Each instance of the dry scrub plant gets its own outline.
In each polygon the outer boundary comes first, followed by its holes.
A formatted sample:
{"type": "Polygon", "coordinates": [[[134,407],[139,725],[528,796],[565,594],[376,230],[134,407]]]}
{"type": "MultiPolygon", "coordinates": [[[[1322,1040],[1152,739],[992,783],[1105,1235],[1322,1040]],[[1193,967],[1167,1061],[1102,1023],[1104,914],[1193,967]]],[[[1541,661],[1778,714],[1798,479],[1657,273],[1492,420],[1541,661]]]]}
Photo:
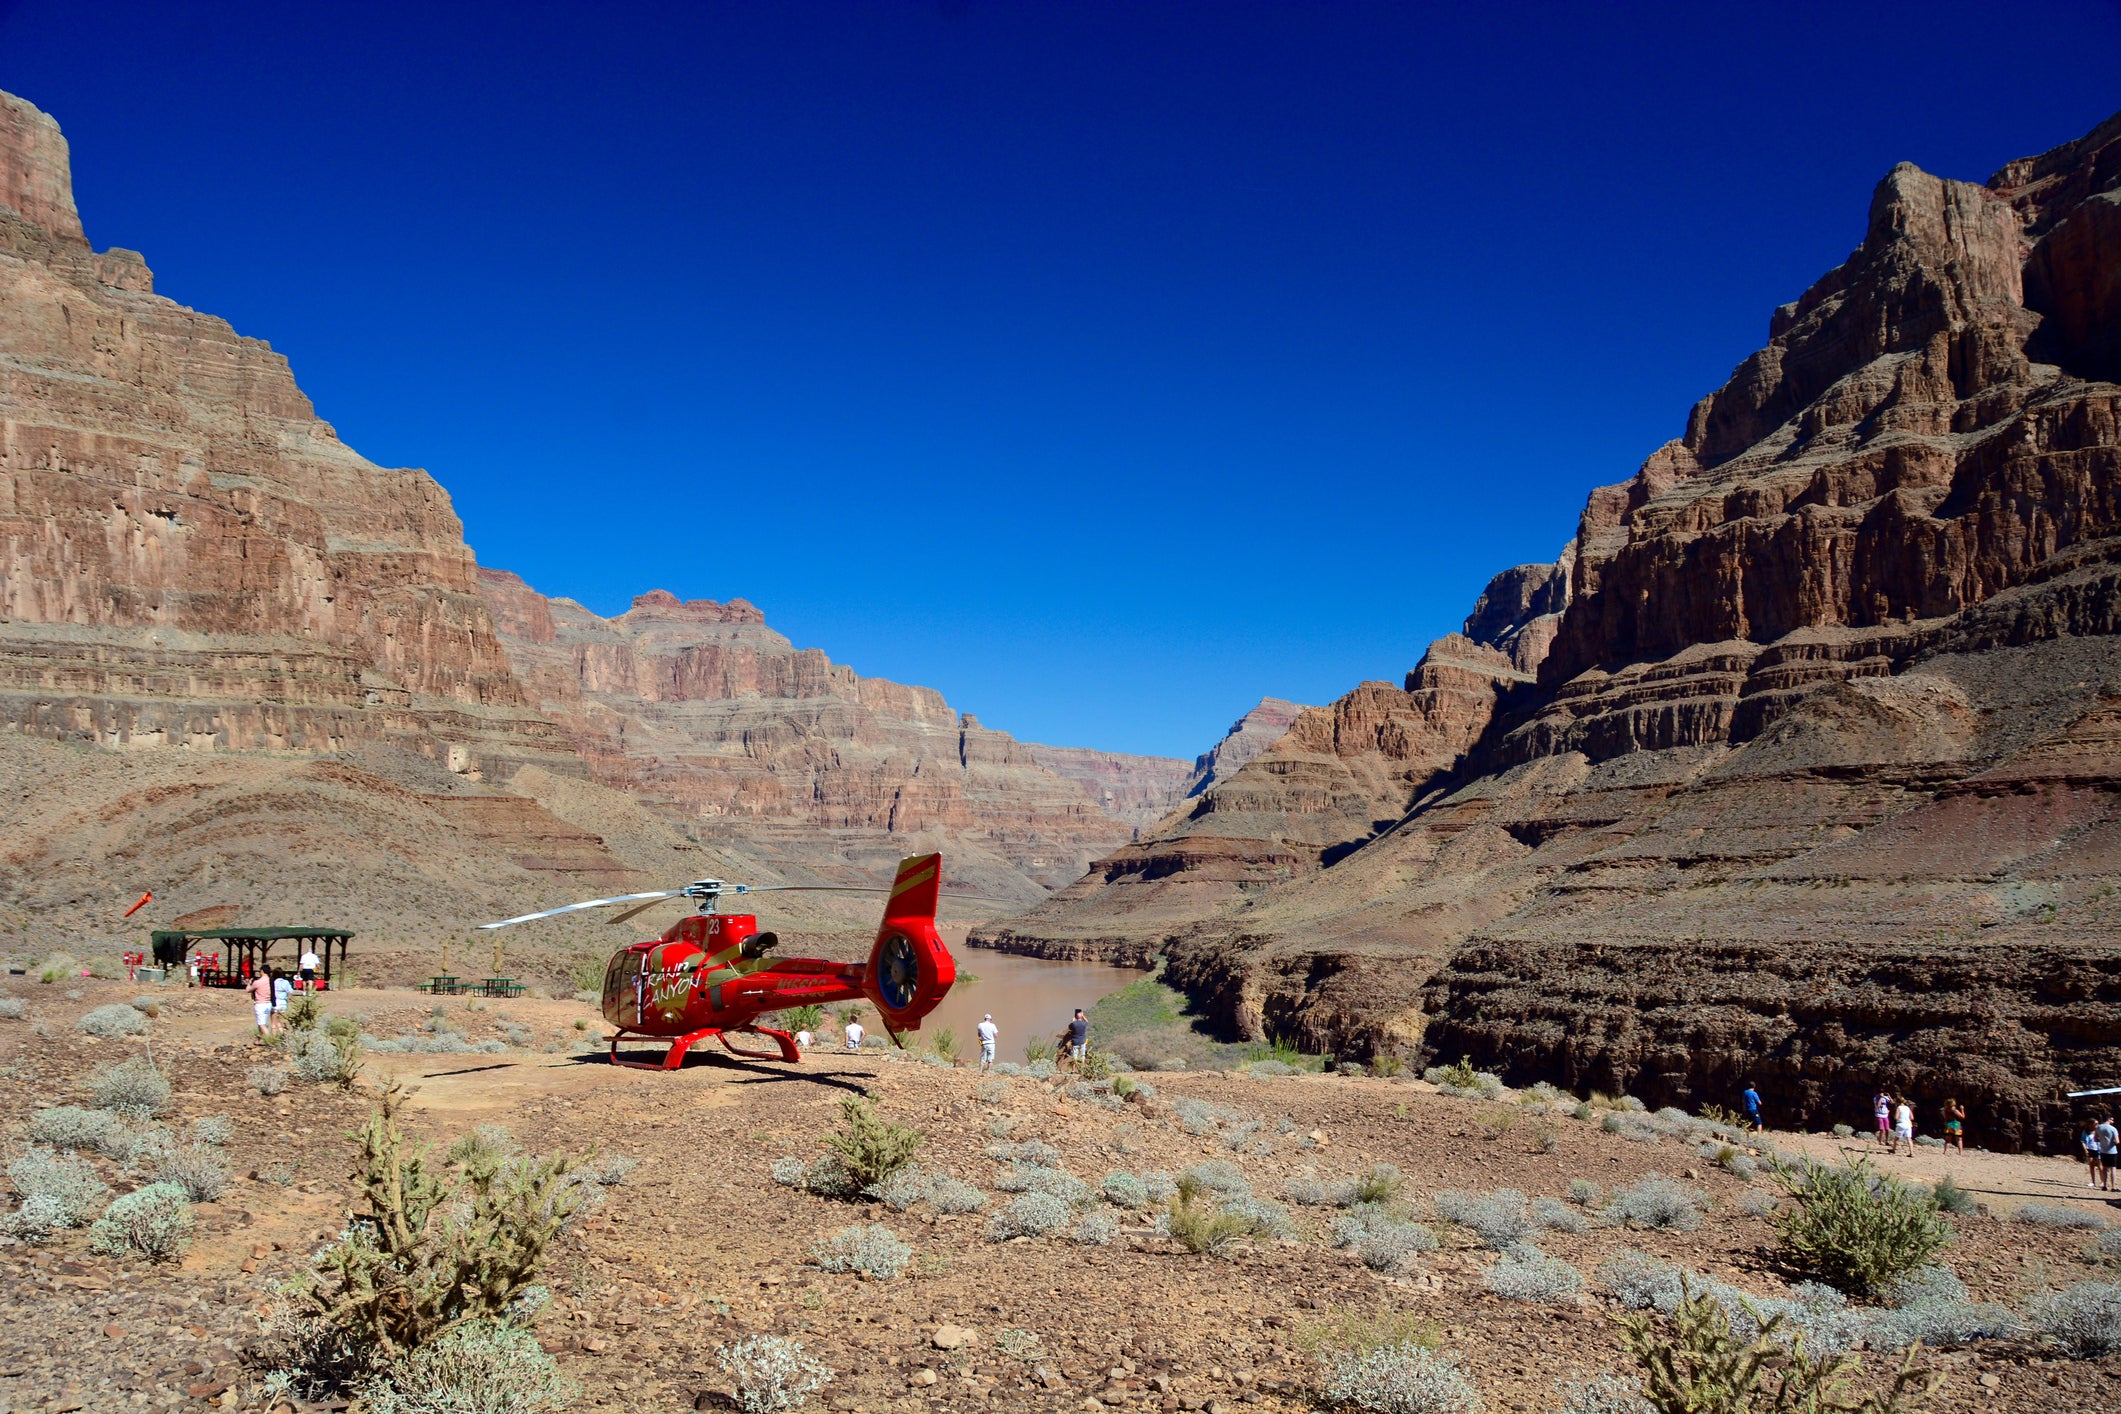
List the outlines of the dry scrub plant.
{"type": "Polygon", "coordinates": [[[469,1321],[507,1319],[533,1286],[546,1250],[581,1200],[581,1189],[569,1176],[593,1154],[508,1158],[483,1145],[458,1166],[433,1162],[431,1146],[406,1139],[398,1124],[406,1093],[393,1084],[355,1138],[361,1149],[355,1180],[366,1206],[342,1235],[314,1257],[311,1271],[282,1290],[280,1358],[311,1388],[343,1390],[469,1321]]]}
{"type": "Polygon", "coordinates": [[[867,1099],[850,1095],[841,1100],[841,1127],[822,1141],[844,1169],[854,1192],[859,1193],[883,1182],[912,1161],[926,1138],[921,1131],[880,1118],[867,1099]]]}
{"type": "Polygon", "coordinates": [[[1816,1357],[1806,1354],[1802,1334],[1785,1334],[1783,1312],[1763,1315],[1751,1340],[1738,1339],[1723,1305],[1710,1293],[1683,1283],[1681,1298],[1668,1323],[1647,1313],[1620,1316],[1627,1346],[1643,1372],[1643,1395],[1658,1414],[1911,1414],[1925,1405],[1944,1378],[1919,1365],[1920,1345],[1912,1346],[1887,1388],[1857,1398],[1849,1392],[1850,1379],[1860,1371],[1860,1360],[1846,1354],[1816,1357]]]}
{"type": "Polygon", "coordinates": [[[1795,1201],[1767,1219],[1778,1236],[1783,1259],[1796,1269],[1816,1276],[1835,1287],[1856,1294],[1878,1294],[1895,1278],[1921,1268],[1956,1237],[1953,1228],[1941,1217],[1933,1200],[1890,1175],[1880,1174],[1867,1159],[1859,1158],[1845,1168],[1806,1162],[1797,1170],[1777,1161],[1774,1174],[1795,1201]]]}

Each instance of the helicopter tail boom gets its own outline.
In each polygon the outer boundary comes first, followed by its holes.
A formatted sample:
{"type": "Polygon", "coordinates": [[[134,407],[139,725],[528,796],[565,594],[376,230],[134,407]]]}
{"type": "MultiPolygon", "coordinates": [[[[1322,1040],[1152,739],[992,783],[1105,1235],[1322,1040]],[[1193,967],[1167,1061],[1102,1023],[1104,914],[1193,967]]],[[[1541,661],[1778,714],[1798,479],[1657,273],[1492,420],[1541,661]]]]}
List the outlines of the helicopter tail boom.
{"type": "Polygon", "coordinates": [[[923,1017],[939,1003],[956,980],[955,961],[942,943],[935,921],[941,882],[941,855],[931,854],[904,859],[900,864],[862,982],[863,994],[878,1010],[888,1031],[917,1030],[923,1017]]]}

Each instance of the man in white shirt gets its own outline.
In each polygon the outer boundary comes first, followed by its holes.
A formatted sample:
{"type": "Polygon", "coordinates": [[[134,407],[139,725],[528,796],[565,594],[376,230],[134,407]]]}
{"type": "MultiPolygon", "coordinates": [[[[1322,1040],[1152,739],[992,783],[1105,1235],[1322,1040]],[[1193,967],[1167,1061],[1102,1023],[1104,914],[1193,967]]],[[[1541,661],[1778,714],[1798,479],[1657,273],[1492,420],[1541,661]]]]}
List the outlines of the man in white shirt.
{"type": "Polygon", "coordinates": [[[302,989],[306,992],[313,992],[315,988],[316,973],[320,965],[318,957],[312,950],[305,950],[301,955],[299,961],[299,973],[302,989]]]}
{"type": "Polygon", "coordinates": [[[864,1032],[859,1022],[850,1020],[846,1025],[845,1032],[847,1047],[849,1051],[860,1051],[864,1032]]]}
{"type": "Polygon", "coordinates": [[[991,1015],[987,1014],[976,1028],[979,1040],[980,1056],[980,1068],[984,1071],[991,1067],[995,1059],[998,1029],[991,1015]]]}

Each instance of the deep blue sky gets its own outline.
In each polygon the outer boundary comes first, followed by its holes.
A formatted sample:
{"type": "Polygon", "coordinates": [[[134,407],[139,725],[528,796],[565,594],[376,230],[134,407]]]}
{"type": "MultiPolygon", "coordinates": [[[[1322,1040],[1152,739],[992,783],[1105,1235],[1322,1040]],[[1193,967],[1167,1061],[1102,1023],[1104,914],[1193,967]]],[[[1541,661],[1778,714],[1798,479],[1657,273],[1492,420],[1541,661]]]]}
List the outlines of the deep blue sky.
{"type": "Polygon", "coordinates": [[[80,0],[0,0],[0,84],[57,116],[72,141],[77,195],[91,240],[144,250],[162,290],[284,350],[322,415],[374,461],[428,467],[452,493],[480,559],[609,613],[646,588],[757,602],[781,631],[869,674],[924,684],[1021,738],[1190,756],[1263,693],[1321,703],[1370,676],[1396,680],[1501,567],[1556,554],[1592,485],[1624,479],[1764,335],[1767,318],[1859,240],[1871,186],[1897,160],[1978,181],[2004,161],[2076,137],[2121,105],[2116,4],[1610,7],[889,0],[711,5],[102,5],[80,0]]]}

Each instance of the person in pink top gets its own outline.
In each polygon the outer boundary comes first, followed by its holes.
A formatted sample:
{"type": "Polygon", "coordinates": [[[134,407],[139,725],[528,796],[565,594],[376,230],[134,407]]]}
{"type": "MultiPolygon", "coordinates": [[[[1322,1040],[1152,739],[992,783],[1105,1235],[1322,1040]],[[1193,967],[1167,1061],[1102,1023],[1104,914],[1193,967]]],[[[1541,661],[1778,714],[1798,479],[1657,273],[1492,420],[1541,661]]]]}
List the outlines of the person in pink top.
{"type": "Polygon", "coordinates": [[[254,1013],[257,1029],[260,1036],[268,1035],[272,1029],[275,1010],[274,983],[270,974],[261,970],[252,979],[246,988],[254,1006],[254,1013]]]}

